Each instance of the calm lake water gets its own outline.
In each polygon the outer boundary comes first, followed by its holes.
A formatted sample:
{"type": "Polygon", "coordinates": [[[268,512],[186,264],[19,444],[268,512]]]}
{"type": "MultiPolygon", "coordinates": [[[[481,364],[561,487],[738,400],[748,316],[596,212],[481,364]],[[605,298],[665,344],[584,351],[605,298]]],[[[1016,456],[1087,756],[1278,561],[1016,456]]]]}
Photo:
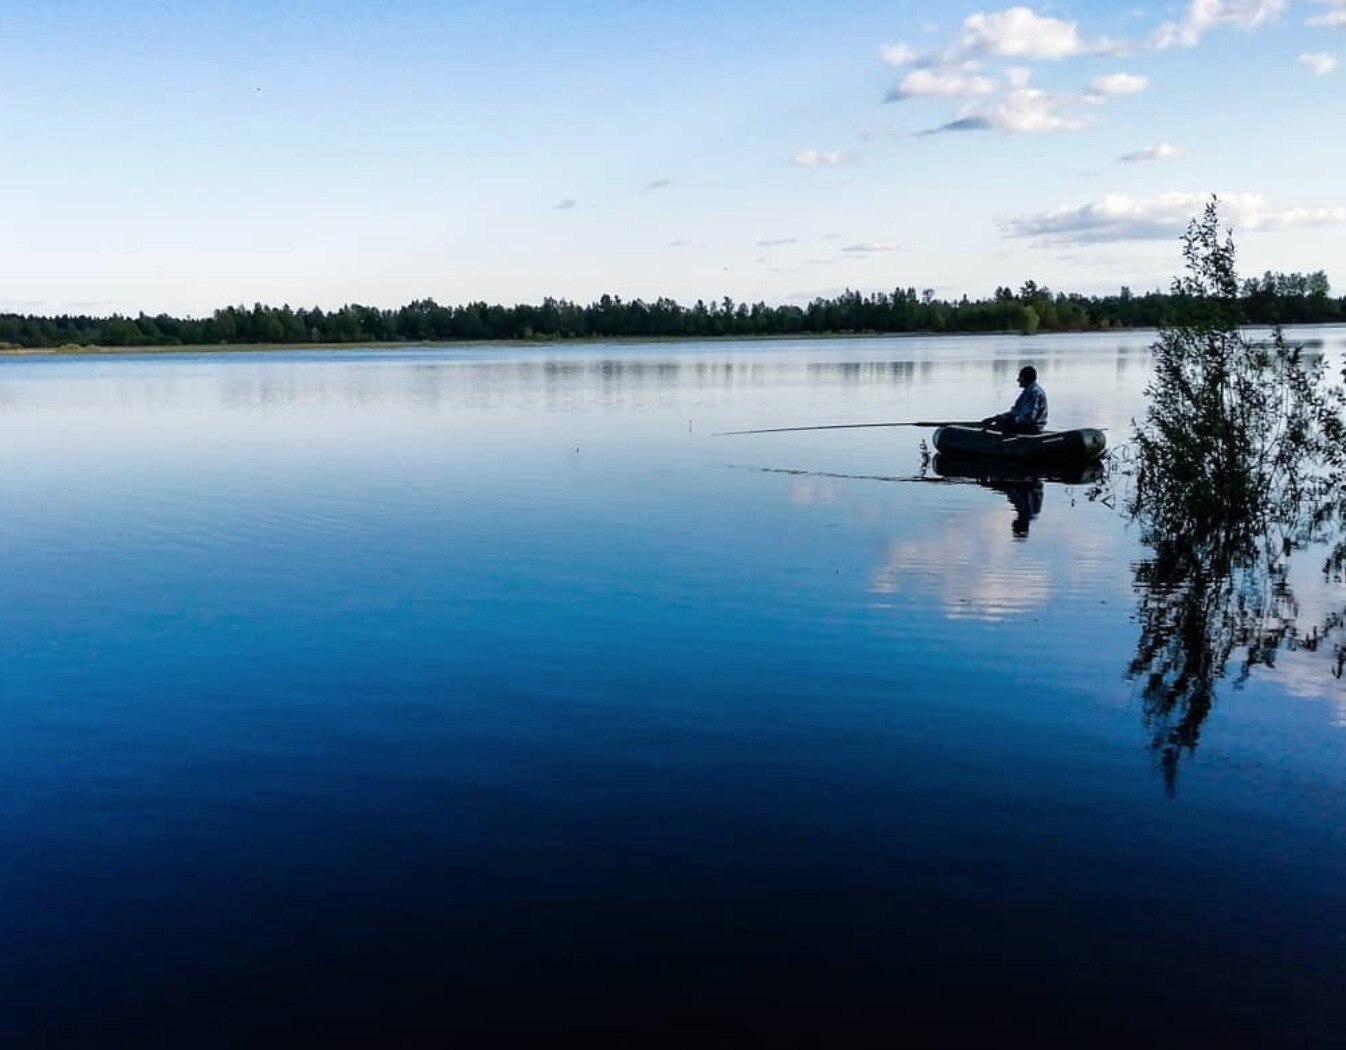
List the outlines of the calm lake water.
{"type": "MultiPolygon", "coordinates": [[[[1274,665],[1219,680],[1197,744],[1165,767],[1137,675],[1139,529],[1079,484],[922,478],[921,430],[885,429],[716,437],[721,429],[979,416],[1008,407],[1021,363],[1037,364],[1056,426],[1103,425],[1117,444],[1142,410],[1152,333],[1058,336],[169,355],[0,359],[0,1044],[6,1047],[441,1046],[533,1038],[728,1046],[989,1043],[1030,1032],[1041,1042],[1339,1046],[1346,967],[1346,691],[1327,650],[1281,652],[1274,665]]],[[[1346,604],[1307,559],[1299,598],[1306,623],[1346,604]]],[[[1299,332],[1339,355],[1346,328],[1299,332]]]]}

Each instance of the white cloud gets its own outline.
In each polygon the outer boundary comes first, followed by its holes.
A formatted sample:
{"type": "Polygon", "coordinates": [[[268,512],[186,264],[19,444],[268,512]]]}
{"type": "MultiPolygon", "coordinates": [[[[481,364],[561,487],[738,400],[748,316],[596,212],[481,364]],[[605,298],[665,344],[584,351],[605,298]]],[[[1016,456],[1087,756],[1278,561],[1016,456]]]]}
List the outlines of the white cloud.
{"type": "Polygon", "coordinates": [[[868,242],[848,245],[842,248],[841,252],[856,254],[880,253],[905,250],[901,245],[891,242],[868,242]]]}
{"type": "MultiPolygon", "coordinates": [[[[1000,222],[1001,233],[1006,237],[1034,239],[1036,247],[1096,244],[1130,240],[1169,239],[1179,236],[1210,199],[1209,194],[1174,192],[1147,199],[1135,199],[1115,194],[1080,206],[1068,206],[1000,222]]],[[[1274,209],[1258,194],[1232,194],[1219,196],[1222,219],[1241,231],[1262,231],[1346,223],[1346,207],[1274,209]]]]}
{"type": "Polygon", "coordinates": [[[886,95],[887,102],[916,98],[951,99],[964,103],[947,122],[918,134],[927,135],[949,132],[997,130],[1013,134],[1042,134],[1085,129],[1093,120],[1084,110],[1087,105],[1099,105],[1116,97],[1144,91],[1150,85],[1147,77],[1125,71],[1093,78],[1087,90],[1077,93],[1053,93],[1029,86],[1034,72],[1026,63],[1003,66],[1003,83],[979,72],[978,58],[1018,58],[1022,62],[1121,52],[1121,46],[1105,39],[1086,43],[1075,23],[1038,14],[1029,7],[1018,6],[994,13],[976,13],[965,19],[957,46],[944,52],[937,64],[920,60],[886,95]]]}
{"type": "Polygon", "coordinates": [[[1194,47],[1205,33],[1218,26],[1229,25],[1245,29],[1255,28],[1278,18],[1288,6],[1289,0],[1191,0],[1182,21],[1163,23],[1150,39],[1152,47],[1163,49],[1175,46],[1194,47]]]}
{"type": "Polygon", "coordinates": [[[901,42],[887,45],[880,48],[880,57],[884,63],[894,67],[901,67],[910,65],[916,61],[918,56],[916,50],[901,42]]]}
{"type": "Polygon", "coordinates": [[[1156,145],[1147,147],[1121,155],[1118,159],[1119,162],[1136,162],[1169,159],[1175,158],[1183,153],[1182,149],[1167,142],[1162,142],[1156,145]]]}
{"type": "Polygon", "coordinates": [[[995,14],[975,13],[963,22],[962,50],[968,54],[982,54],[1021,59],[1057,59],[1085,53],[1087,49],[1081,40],[1075,23],[1038,15],[1031,8],[1019,6],[995,14]]]}
{"type": "Polygon", "coordinates": [[[1321,76],[1331,73],[1337,66],[1337,59],[1335,55],[1327,52],[1302,53],[1298,57],[1298,61],[1315,74],[1321,76]]]}
{"type": "Polygon", "coordinates": [[[795,155],[792,159],[792,163],[798,166],[811,167],[837,165],[845,163],[846,157],[839,151],[822,151],[815,149],[809,149],[795,155]]]}
{"type": "Polygon", "coordinates": [[[969,75],[950,69],[923,69],[912,70],[886,94],[886,101],[899,101],[911,98],[965,98],[989,95],[994,89],[996,84],[988,78],[973,74],[969,75]]]}
{"type": "Polygon", "coordinates": [[[1035,88],[1021,88],[1009,92],[1003,99],[994,103],[969,108],[960,117],[923,134],[930,134],[959,131],[997,130],[1012,134],[1040,134],[1083,129],[1088,126],[1088,120],[1068,110],[1075,99],[1071,96],[1052,94],[1035,88]]]}
{"type": "Polygon", "coordinates": [[[1033,70],[1025,63],[1078,56],[1122,53],[1124,46],[1104,38],[1085,40],[1075,22],[1040,14],[1026,6],[1014,6],[998,12],[977,12],[965,18],[954,45],[937,56],[920,57],[906,44],[890,45],[880,53],[894,65],[913,65],[884,96],[889,103],[911,99],[947,99],[964,103],[948,121],[919,134],[925,135],[958,131],[998,130],[1014,134],[1035,134],[1079,130],[1089,126],[1092,119],[1081,112],[1084,104],[1098,105],[1114,97],[1146,90],[1148,79],[1128,72],[1096,77],[1088,90],[1073,94],[1056,94],[1029,87],[1033,70]],[[1003,83],[981,71],[983,59],[1017,59],[1020,63],[1003,67],[1003,83]]]}
{"type": "Polygon", "coordinates": [[[645,189],[652,191],[666,188],[672,184],[672,180],[667,178],[659,178],[645,184],[645,189]]]}
{"type": "MultiPolygon", "coordinates": [[[[1102,36],[1089,41],[1082,37],[1076,22],[1039,14],[1029,6],[1017,5],[998,12],[977,12],[964,19],[953,42],[941,51],[923,55],[903,42],[881,46],[879,53],[885,63],[897,67],[959,69],[968,73],[979,69],[976,59],[995,58],[1025,61],[1054,60],[1087,55],[1122,55],[1130,49],[1127,43],[1102,36]]],[[[937,26],[926,26],[928,33],[937,30],[937,26]]],[[[904,96],[893,93],[888,100],[904,96]]]]}
{"type": "Polygon", "coordinates": [[[797,243],[797,238],[790,237],[761,239],[754,242],[756,247],[771,247],[793,245],[797,243]]]}
{"type": "Polygon", "coordinates": [[[1122,72],[1094,78],[1090,83],[1086,98],[1100,101],[1109,97],[1139,93],[1148,87],[1148,79],[1143,76],[1122,72]]]}
{"type": "Polygon", "coordinates": [[[1088,120],[1060,111],[1071,102],[1067,96],[1054,95],[1038,89],[1024,88],[1010,92],[1004,100],[989,108],[985,115],[993,127],[1007,132],[1021,134],[1037,134],[1081,129],[1087,126],[1088,120]]]}
{"type": "Polygon", "coordinates": [[[1317,0],[1317,2],[1325,4],[1329,9],[1326,13],[1308,19],[1306,25],[1330,28],[1346,28],[1346,0],[1317,0]]]}
{"type": "Polygon", "coordinates": [[[564,198],[553,205],[553,210],[569,210],[575,207],[577,203],[576,199],[568,198],[564,198]]]}

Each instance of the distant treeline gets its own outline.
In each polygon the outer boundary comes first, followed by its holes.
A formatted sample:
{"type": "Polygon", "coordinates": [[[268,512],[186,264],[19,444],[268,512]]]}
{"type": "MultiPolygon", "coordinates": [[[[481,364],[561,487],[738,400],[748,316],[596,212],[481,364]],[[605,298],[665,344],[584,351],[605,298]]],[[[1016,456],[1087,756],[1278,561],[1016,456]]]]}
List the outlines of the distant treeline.
{"type": "MultiPolygon", "coordinates": [[[[898,288],[890,293],[845,292],[833,298],[818,298],[804,306],[736,303],[730,299],[687,306],[666,298],[625,301],[609,294],[586,306],[547,297],[541,304],[507,306],[477,302],[448,307],[426,298],[392,310],[352,304],[330,311],[282,306],[224,307],[207,318],[177,318],[166,314],[104,317],[0,314],[0,346],[34,348],[72,345],[131,346],[498,340],[545,340],[599,337],[689,337],[790,335],[846,333],[1061,331],[1155,326],[1168,320],[1176,300],[1172,294],[1155,291],[1135,295],[1125,286],[1115,295],[1089,296],[1056,292],[1028,280],[1018,291],[1000,286],[990,299],[941,300],[930,289],[898,288]]],[[[1336,322],[1346,320],[1346,298],[1331,298],[1327,276],[1320,271],[1309,275],[1272,273],[1243,282],[1245,321],[1251,324],[1336,322]]]]}

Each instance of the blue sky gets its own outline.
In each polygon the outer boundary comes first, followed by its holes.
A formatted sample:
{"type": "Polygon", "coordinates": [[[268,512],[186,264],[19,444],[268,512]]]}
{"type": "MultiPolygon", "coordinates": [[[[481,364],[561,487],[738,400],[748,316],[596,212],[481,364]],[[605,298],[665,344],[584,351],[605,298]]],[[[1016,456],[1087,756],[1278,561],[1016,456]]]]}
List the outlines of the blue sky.
{"type": "Polygon", "coordinates": [[[1082,2],[1018,7],[937,3],[805,2],[454,3],[402,0],[371,3],[0,0],[0,37],[7,45],[0,114],[7,155],[0,174],[0,310],[203,314],[224,303],[399,305],[409,300],[531,302],[546,296],[796,301],[849,288],[933,287],[939,295],[981,295],[1031,278],[1055,288],[1088,292],[1166,286],[1180,264],[1176,237],[1207,193],[1220,193],[1239,245],[1242,271],[1326,269],[1340,295],[1346,278],[1346,0],[1201,0],[1180,4],[1082,2]]]}

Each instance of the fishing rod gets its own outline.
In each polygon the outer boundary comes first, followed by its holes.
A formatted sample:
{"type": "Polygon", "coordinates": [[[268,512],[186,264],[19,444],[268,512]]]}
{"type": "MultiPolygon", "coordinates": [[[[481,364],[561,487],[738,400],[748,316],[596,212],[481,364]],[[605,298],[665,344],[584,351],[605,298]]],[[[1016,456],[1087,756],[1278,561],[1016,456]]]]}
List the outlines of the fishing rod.
{"type": "Polygon", "coordinates": [[[982,428],[982,421],[921,421],[860,423],[754,429],[714,433],[712,436],[725,436],[753,434],[810,431],[843,429],[895,427],[933,427],[956,426],[982,428]]]}

